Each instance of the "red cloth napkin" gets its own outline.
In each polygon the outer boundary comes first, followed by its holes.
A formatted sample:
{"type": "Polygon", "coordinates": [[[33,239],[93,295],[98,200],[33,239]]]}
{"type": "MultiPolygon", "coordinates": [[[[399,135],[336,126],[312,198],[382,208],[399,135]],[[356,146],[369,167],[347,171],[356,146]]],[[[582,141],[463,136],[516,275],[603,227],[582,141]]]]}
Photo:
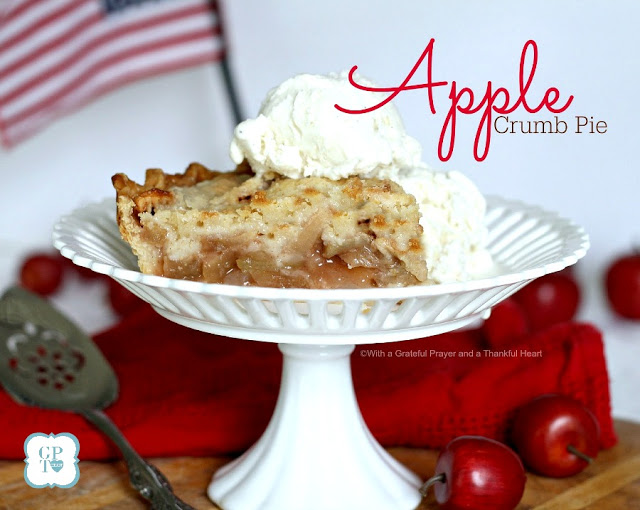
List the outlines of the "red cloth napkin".
{"type": "MultiPolygon", "coordinates": [[[[573,396],[589,407],[600,422],[603,449],[616,443],[610,411],[608,380],[600,332],[588,324],[564,323],[525,339],[513,347],[515,356],[488,357],[480,330],[455,332],[424,339],[389,344],[358,347],[352,357],[354,383],[362,414],[374,436],[385,446],[441,447],[458,434],[477,434],[504,440],[515,409],[537,395],[554,392],[573,396]],[[436,352],[454,352],[456,357],[438,358],[436,352]],[[521,352],[541,352],[541,357],[525,357],[521,352]],[[472,353],[474,357],[459,357],[462,351],[472,353]]],[[[257,439],[266,426],[274,408],[280,380],[281,356],[275,344],[236,340],[194,331],[167,321],[146,306],[110,330],[96,336],[95,341],[114,368],[120,381],[120,396],[107,412],[142,456],[212,455],[236,453],[245,449],[257,439]]],[[[70,432],[79,437],[81,459],[101,459],[119,456],[114,447],[81,418],[69,413],[20,406],[0,390],[0,458],[24,459],[23,445],[27,436],[35,432],[53,433],[70,432]]]]}

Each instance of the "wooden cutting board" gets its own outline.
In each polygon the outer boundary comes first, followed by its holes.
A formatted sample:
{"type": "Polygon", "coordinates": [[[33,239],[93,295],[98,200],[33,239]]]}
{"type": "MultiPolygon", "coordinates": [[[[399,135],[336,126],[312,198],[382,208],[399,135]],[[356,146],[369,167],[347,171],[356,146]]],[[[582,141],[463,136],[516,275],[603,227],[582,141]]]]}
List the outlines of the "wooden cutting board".
{"type": "MultiPolygon", "coordinates": [[[[595,463],[579,475],[566,479],[550,479],[528,474],[526,490],[518,510],[640,510],[640,424],[617,420],[616,427],[620,441],[616,447],[600,453],[595,463]]],[[[80,462],[80,479],[75,487],[68,489],[33,489],[26,484],[23,477],[24,463],[20,461],[0,461],[0,510],[81,510],[94,509],[125,510],[146,509],[146,505],[129,486],[125,465],[121,462],[80,462]]],[[[204,510],[218,508],[206,498],[205,490],[214,471],[230,460],[225,458],[183,458],[151,459],[171,482],[176,493],[195,508],[204,510]]],[[[395,448],[389,450],[392,455],[425,479],[433,474],[437,453],[429,450],[395,448]]],[[[418,510],[436,509],[437,505],[430,496],[418,510]]]]}

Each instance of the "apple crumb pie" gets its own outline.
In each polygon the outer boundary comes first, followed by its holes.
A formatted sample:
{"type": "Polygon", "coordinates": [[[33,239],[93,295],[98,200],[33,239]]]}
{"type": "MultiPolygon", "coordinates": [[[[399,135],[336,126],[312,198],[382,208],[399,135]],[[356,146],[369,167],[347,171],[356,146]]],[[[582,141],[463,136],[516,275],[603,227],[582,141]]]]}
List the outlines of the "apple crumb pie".
{"type": "Polygon", "coordinates": [[[215,172],[193,162],[183,174],[169,175],[158,169],[147,169],[144,184],[138,184],[123,174],[114,174],[112,181],[117,193],[117,219],[122,238],[132,246],[142,272],[174,278],[226,284],[306,288],[349,288],[403,286],[426,283],[427,269],[422,241],[419,207],[414,197],[393,181],[353,177],[337,180],[322,177],[290,178],[256,176],[245,163],[232,172],[215,172]]]}

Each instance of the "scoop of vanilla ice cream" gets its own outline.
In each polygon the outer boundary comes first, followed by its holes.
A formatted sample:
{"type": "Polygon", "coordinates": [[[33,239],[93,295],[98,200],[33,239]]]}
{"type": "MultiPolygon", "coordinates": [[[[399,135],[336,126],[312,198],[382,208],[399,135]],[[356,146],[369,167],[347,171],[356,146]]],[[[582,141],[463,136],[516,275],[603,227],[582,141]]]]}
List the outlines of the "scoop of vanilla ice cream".
{"type": "MultiPolygon", "coordinates": [[[[230,157],[237,165],[247,160],[256,175],[279,174],[289,178],[322,177],[336,180],[353,176],[394,180],[415,197],[419,205],[429,279],[434,283],[462,281],[487,272],[492,263],[490,255],[485,248],[487,232],[484,225],[485,199],[472,182],[461,173],[431,171],[421,160],[421,147],[418,141],[407,135],[397,109],[390,103],[376,110],[362,114],[345,114],[336,109],[335,104],[351,110],[360,110],[373,106],[385,98],[384,94],[361,91],[350,84],[346,73],[325,76],[304,74],[289,79],[268,93],[256,118],[244,121],[236,127],[230,149],[230,157]]],[[[371,82],[359,77],[356,82],[373,87],[371,82]]]]}
{"type": "MultiPolygon", "coordinates": [[[[230,149],[232,162],[239,164],[246,160],[257,175],[276,173],[293,179],[311,176],[331,178],[335,180],[352,176],[396,179],[400,168],[421,166],[421,147],[418,141],[407,135],[397,109],[390,102],[378,109],[364,114],[347,114],[335,109],[336,104],[348,109],[359,110],[373,106],[385,98],[385,94],[363,91],[350,84],[346,73],[325,75],[303,74],[290,78],[268,93],[256,118],[244,121],[236,127],[230,149]]],[[[356,82],[372,87],[371,82],[358,77],[356,82]]]]}
{"type": "Polygon", "coordinates": [[[483,196],[469,179],[457,171],[441,172],[420,168],[402,170],[396,180],[407,192],[414,195],[419,205],[421,215],[420,222],[424,230],[423,239],[429,279],[436,283],[463,281],[487,272],[492,263],[490,255],[485,248],[487,232],[484,222],[486,202],[483,196]]]}

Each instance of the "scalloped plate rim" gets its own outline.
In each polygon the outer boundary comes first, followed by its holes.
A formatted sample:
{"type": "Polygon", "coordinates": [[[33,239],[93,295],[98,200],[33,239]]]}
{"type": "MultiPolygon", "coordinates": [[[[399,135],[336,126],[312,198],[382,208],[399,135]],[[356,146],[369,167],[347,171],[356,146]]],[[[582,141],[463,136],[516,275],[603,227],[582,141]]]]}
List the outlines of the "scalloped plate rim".
{"type": "MultiPolygon", "coordinates": [[[[113,222],[116,227],[115,212],[115,201],[106,198],[99,202],[92,202],[76,208],[70,213],[59,218],[53,229],[53,245],[64,256],[72,260],[75,264],[112,277],[117,279],[159,288],[166,288],[185,292],[241,298],[252,298],[278,300],[350,300],[401,299],[456,294],[495,287],[534,279],[550,273],[556,272],[574,264],[585,255],[590,245],[589,237],[584,228],[553,211],[518,200],[507,199],[493,195],[487,195],[488,210],[499,207],[512,210],[546,216],[545,221],[561,222],[564,227],[573,229],[575,247],[563,247],[564,255],[557,260],[532,268],[468,281],[419,286],[355,289],[327,289],[273,288],[253,286],[241,286],[200,282],[174,279],[161,276],[145,274],[135,270],[100,261],[84,255],[64,241],[61,232],[69,221],[93,208],[99,208],[102,212],[106,212],[111,200],[114,212],[113,222]]],[[[82,218],[82,222],[88,222],[87,218],[82,218]]],[[[120,241],[129,249],[125,241],[120,241]]]]}

